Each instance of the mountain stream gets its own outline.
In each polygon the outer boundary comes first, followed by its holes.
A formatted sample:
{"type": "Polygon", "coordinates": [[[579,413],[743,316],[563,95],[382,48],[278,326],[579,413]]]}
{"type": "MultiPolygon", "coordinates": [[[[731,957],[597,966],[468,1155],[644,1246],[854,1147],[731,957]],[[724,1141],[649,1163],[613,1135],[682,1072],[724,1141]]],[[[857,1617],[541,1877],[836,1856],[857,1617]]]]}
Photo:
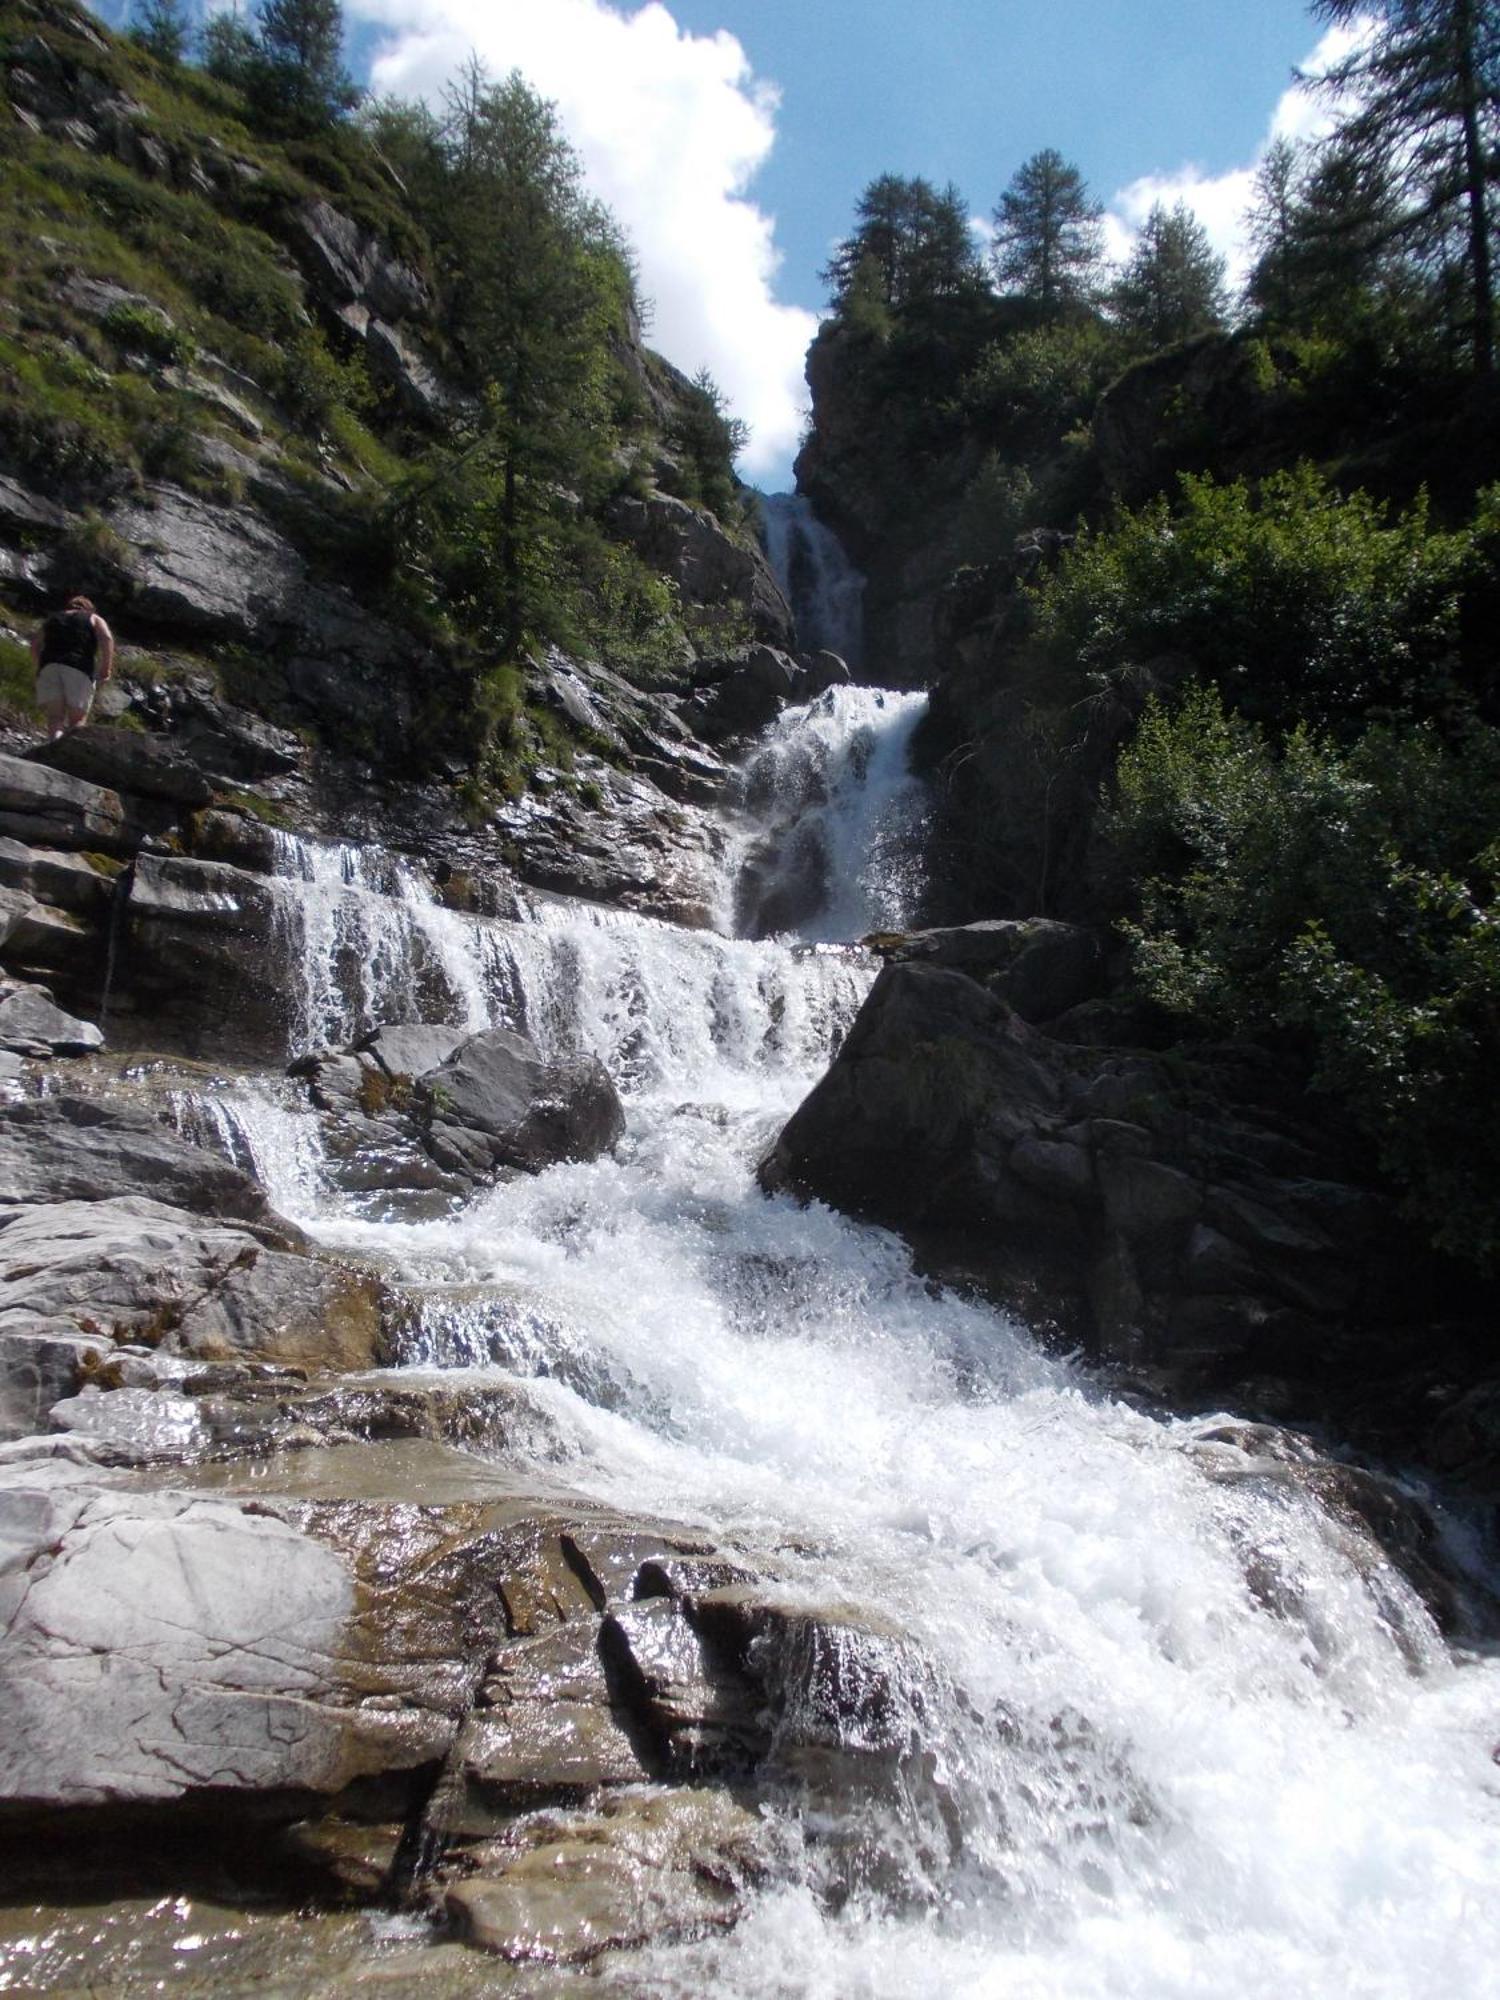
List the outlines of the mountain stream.
{"type": "Polygon", "coordinates": [[[615,1155],[501,1183],[442,1219],[401,1223],[332,1190],[321,1175],[316,1119],[279,1079],[234,1085],[198,1110],[315,1238],[392,1269],[422,1302],[403,1366],[519,1377],[550,1419],[551,1455],[537,1477],[622,1508],[703,1525],[732,1546],[779,1552],[791,1587],[814,1605],[850,1605],[911,1639],[895,1701],[923,1781],[862,1805],[865,1866],[838,1874],[832,1830],[785,1805],[781,1867],[733,1933],[636,1954],[602,1979],[603,1990],[678,1996],[1143,1996],[1473,1995],[1496,1991],[1500,1956],[1500,1667],[1444,1643],[1416,1596],[1301,1487],[1269,1476],[1211,1477],[1242,1458],[1205,1424],[1143,1415],[999,1314],[923,1282],[891,1234],[757,1191],[754,1166],[836,1049],[874,975],[874,960],[847,942],[910,915],[922,811],[904,755],[923,698],[848,687],[786,716],[748,766],[726,844],[723,935],[539,897],[527,922],[483,921],[442,909],[415,863],[286,839],[280,885],[300,1047],[341,1042],[384,1019],[523,1026],[544,1048],[595,1051],[625,1095],[629,1131],[615,1155]],[[801,936],[735,937],[756,855],[759,886],[800,851],[801,936]]]}

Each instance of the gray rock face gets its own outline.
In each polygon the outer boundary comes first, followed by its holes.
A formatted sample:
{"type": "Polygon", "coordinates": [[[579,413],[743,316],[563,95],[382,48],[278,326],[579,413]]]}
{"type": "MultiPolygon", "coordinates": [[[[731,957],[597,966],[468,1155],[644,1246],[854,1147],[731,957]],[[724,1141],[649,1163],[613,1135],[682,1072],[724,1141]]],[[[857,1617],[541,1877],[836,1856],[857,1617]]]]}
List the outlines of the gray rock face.
{"type": "MultiPolygon", "coordinates": [[[[1280,1098],[1269,1075],[1222,1061],[1209,1086],[1154,1056],[1076,1050],[1035,1032],[994,992],[957,970],[907,962],[883,969],[832,1068],[794,1115],[761,1171],[765,1186],[808,1193],[905,1230],[931,1265],[951,1277],[984,1282],[1029,1310],[1054,1311],[1109,1358],[1181,1384],[1295,1372],[1336,1351],[1345,1326],[1377,1348],[1381,1330],[1419,1307],[1412,1244],[1390,1211],[1369,1189],[1347,1183],[1297,1094],[1280,1098]]],[[[940,934],[946,950],[988,951],[971,931],[940,934]]]]}
{"type": "MultiPolygon", "coordinates": [[[[517,875],[530,886],[618,906],[697,928],[708,927],[714,920],[720,829],[690,804],[681,804],[643,776],[614,770],[602,762],[587,769],[599,792],[599,804],[592,807],[558,787],[507,803],[494,814],[494,831],[513,848],[517,875]]],[[[678,784],[685,797],[693,782],[691,765],[675,758],[663,782],[678,784]]],[[[710,785],[722,778],[722,767],[710,764],[710,785]]]]}
{"type": "Polygon", "coordinates": [[[365,331],[365,354],[373,376],[389,385],[410,415],[432,424],[454,414],[463,400],[457,391],[443,379],[430,359],[413,340],[373,315],[365,331]]]}
{"type": "MultiPolygon", "coordinates": [[[[476,1942],[509,1955],[571,1960],[676,1928],[672,1911],[729,1922],[739,1909],[734,1889],[764,1862],[757,1818],[718,1789],[728,1778],[797,1773],[831,1812],[880,1739],[898,1736],[907,1722],[891,1699],[905,1643],[846,1612],[784,1607],[771,1586],[691,1532],[588,1507],[539,1504],[473,1459],[428,1443],[310,1446],[245,1467],[178,1468],[150,1483],[124,1482],[90,1462],[88,1441],[147,1417],[143,1397],[129,1390],[80,1398],[67,1414],[92,1413],[59,1449],[0,1461],[0,1804],[9,1815],[45,1809],[86,1827],[102,1809],[236,1798],[273,1822],[305,1817],[376,1776],[398,1818],[430,1794],[421,1826],[437,1869],[428,1894],[469,1885],[454,1907],[476,1942]],[[661,1735],[670,1685],[684,1690],[673,1718],[703,1776],[693,1790],[663,1789],[665,1766],[685,1760],[661,1735]],[[628,1921],[626,1889],[659,1877],[657,1889],[628,1921]],[[662,1635],[681,1630],[680,1667],[666,1666],[662,1635]],[[588,1803],[558,1818],[533,1811],[583,1794],[588,1803]],[[559,1881],[581,1888],[570,1914],[554,1893],[559,1881]],[[745,1733],[731,1739],[714,1714],[744,1717],[745,1733]],[[719,1889],[693,1889],[705,1871],[719,1889]]],[[[161,1398],[168,1419],[191,1424],[189,1397],[161,1398]]]]}
{"type": "Polygon", "coordinates": [[[288,1247],[298,1238],[291,1226],[274,1217],[260,1186],[218,1155],[188,1143],[140,1109],[65,1093],[0,1104],[0,1208],[16,1204],[110,1200],[150,1190],[155,1199],[196,1214],[252,1223],[279,1235],[288,1247]]]}
{"type": "Polygon", "coordinates": [[[129,730],[87,725],[28,753],[32,761],[115,791],[161,800],[188,810],[207,805],[214,789],[202,772],[172,742],[129,730]]]}
{"type": "Polygon", "coordinates": [[[422,1077],[419,1088],[429,1147],[440,1164],[473,1172],[508,1166],[532,1173],[563,1160],[591,1160],[617,1143],[625,1129],[624,1109],[603,1065],[594,1057],[544,1058],[527,1038],[504,1029],[491,1029],[468,1039],[437,1068],[422,1077]]]}
{"type": "MultiPolygon", "coordinates": [[[[400,733],[410,718],[410,696],[405,677],[422,658],[414,642],[366,611],[348,591],[312,580],[305,560],[291,542],[253,509],[224,507],[168,485],[152,485],[140,500],[118,502],[109,513],[110,526],[131,546],[132,614],[139,620],[203,641],[229,641],[286,655],[286,684],[319,722],[332,729],[400,733]]],[[[236,748],[245,749],[245,730],[238,730],[236,748]]]]}
{"type": "Polygon", "coordinates": [[[134,995],[192,1046],[239,1046],[273,1057],[284,1048],[286,1005],[282,974],[283,956],[276,943],[277,895],[264,876],[217,861],[175,856],[140,856],[127,909],[128,925],[120,969],[134,995]]]}
{"type": "Polygon", "coordinates": [[[9,1488],[0,1499],[7,1541],[21,1562],[2,1579],[9,1632],[0,1670],[0,1788],[11,1811],[174,1800],[195,1793],[336,1793],[365,1769],[417,1764],[443,1733],[439,1719],[342,1710],[339,1649],[355,1603],[355,1584],[336,1554],[286,1522],[199,1495],[121,1495],[62,1481],[9,1488]],[[39,1546],[55,1552],[43,1575],[28,1569],[39,1546]]]}
{"type": "Polygon", "coordinates": [[[252,784],[294,771],[303,757],[302,746],[293,734],[222,698],[205,675],[195,675],[137,686],[134,691],[136,701],[155,727],[167,733],[176,747],[200,770],[234,782],[252,784]]]}
{"type": "Polygon", "coordinates": [[[748,618],[756,638],[787,648],[796,643],[792,613],[757,544],[747,546],[731,538],[712,514],[661,492],[646,499],[620,499],[612,507],[611,522],[649,565],[676,580],[685,598],[710,613],[717,609],[732,618],[748,618]]]}
{"type": "Polygon", "coordinates": [[[121,505],[111,512],[111,525],[132,546],[136,589],[132,607],[139,618],[204,638],[252,642],[269,628],[287,622],[291,603],[306,580],[305,565],[293,547],[252,510],[226,508],[170,486],[150,487],[145,500],[121,505]]]}
{"type": "Polygon", "coordinates": [[[308,203],[295,217],[305,267],[315,290],[333,307],[358,306],[392,323],[423,312],[430,306],[430,294],[418,275],[387,252],[376,237],[322,199],[308,203]]]}
{"type": "Polygon", "coordinates": [[[213,1360],[245,1358],[305,1368],[368,1368],[385,1354],[385,1299],[378,1283],[339,1265],[270,1248],[246,1226],[206,1220],[145,1197],[135,1195],[0,1207],[0,1336],[66,1323],[79,1335],[158,1346],[165,1352],[213,1360]]]}
{"type": "Polygon", "coordinates": [[[712,745],[752,735],[767,727],[787,704],[807,702],[850,679],[848,667],[838,656],[828,652],[796,656],[762,644],[732,657],[701,662],[695,670],[695,692],[680,708],[681,717],[694,732],[712,745]]]}
{"type": "Polygon", "coordinates": [[[97,1025],[77,1019],[57,1007],[43,990],[33,987],[7,988],[0,983],[0,1047],[24,1055],[80,1054],[102,1047],[104,1037],[97,1025]]]}
{"type": "Polygon", "coordinates": [[[1097,934],[1075,925],[1038,919],[988,921],[876,940],[876,948],[888,962],[929,964],[964,971],[1004,998],[1027,1023],[1047,1022],[1104,991],[1104,953],[1097,934]]]}

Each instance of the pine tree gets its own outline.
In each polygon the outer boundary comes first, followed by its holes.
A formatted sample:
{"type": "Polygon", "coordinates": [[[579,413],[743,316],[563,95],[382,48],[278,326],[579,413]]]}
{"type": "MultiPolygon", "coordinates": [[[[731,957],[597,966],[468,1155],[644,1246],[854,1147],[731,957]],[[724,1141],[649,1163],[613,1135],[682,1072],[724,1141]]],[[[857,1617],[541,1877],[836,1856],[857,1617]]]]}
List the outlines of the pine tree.
{"type": "Polygon", "coordinates": [[[200,56],[204,68],[218,80],[246,90],[253,89],[260,72],[260,50],[255,34],[238,12],[237,7],[209,15],[198,36],[200,56]]]}
{"type": "Polygon", "coordinates": [[[1357,106],[1339,125],[1338,141],[1353,158],[1390,167],[1402,201],[1389,230],[1442,265],[1456,236],[1469,296],[1468,331],[1474,369],[1489,374],[1496,363],[1491,190],[1500,178],[1500,0],[1312,0],[1316,16],[1344,27],[1372,15],[1376,30],[1321,78],[1325,90],[1357,106]]]}
{"type": "Polygon", "coordinates": [[[1253,204],[1247,216],[1249,238],[1258,254],[1245,288],[1248,300],[1258,310],[1290,326],[1296,318],[1296,302],[1293,279],[1296,250],[1298,200],[1302,171],[1298,149],[1284,136],[1271,144],[1256,174],[1253,204]]]}
{"type": "Polygon", "coordinates": [[[353,109],[360,93],[342,65],[343,17],[340,0],[264,0],[258,11],[258,50],[265,91],[275,106],[298,122],[313,126],[325,125],[353,109]]]}
{"type": "Polygon", "coordinates": [[[899,308],[930,299],[956,296],[981,284],[981,272],[962,195],[951,183],[940,191],[924,179],[884,175],[869,183],[856,206],[856,228],[838,247],[823,274],[840,313],[850,304],[858,280],[864,305],[870,305],[873,293],[885,307],[899,308]]]}
{"type": "Polygon", "coordinates": [[[130,39],[159,61],[170,66],[179,64],[185,56],[192,37],[192,20],[182,0],[133,0],[130,16],[130,39]]]}
{"type": "Polygon", "coordinates": [[[1170,210],[1157,203],[1142,226],[1134,251],[1115,286],[1112,300],[1116,319],[1128,330],[1145,336],[1155,346],[1163,346],[1223,324],[1225,259],[1213,251],[1206,233],[1185,203],[1179,202],[1170,210]]]}
{"type": "Polygon", "coordinates": [[[628,255],[613,219],[583,189],[580,163],[558,125],[555,109],[514,72],[498,86],[472,68],[449,95],[445,141],[451,166],[443,227],[451,278],[451,322],[481,389],[483,412],[469,470],[491,482],[478,511],[485,525],[473,541],[477,596],[498,606],[498,640],[512,655],[547,626],[549,607],[558,601],[568,523],[606,467],[608,342],[633,298],[628,255]]]}
{"type": "Polygon", "coordinates": [[[1341,331],[1373,301],[1411,291],[1413,272],[1399,246],[1395,226],[1400,205],[1385,160],[1335,141],[1324,148],[1296,192],[1290,216],[1285,261],[1291,324],[1341,331]]]}
{"type": "Polygon", "coordinates": [[[1050,147],[1030,157],[1017,172],[994,212],[995,242],[993,257],[995,274],[1002,288],[1037,302],[1049,316],[1069,304],[1086,301],[1095,289],[1102,256],[1102,205],[1090,199],[1079,170],[1050,147]]]}

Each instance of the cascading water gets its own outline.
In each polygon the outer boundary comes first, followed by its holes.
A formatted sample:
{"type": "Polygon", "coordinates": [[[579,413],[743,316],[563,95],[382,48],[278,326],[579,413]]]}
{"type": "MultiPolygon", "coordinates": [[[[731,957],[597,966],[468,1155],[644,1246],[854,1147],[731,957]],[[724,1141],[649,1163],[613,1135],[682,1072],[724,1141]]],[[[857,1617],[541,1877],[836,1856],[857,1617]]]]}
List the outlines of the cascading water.
{"type": "MultiPolygon", "coordinates": [[[[420,876],[331,849],[310,860],[289,851],[287,941],[300,953],[302,1037],[405,1012],[441,992],[449,1019],[521,1022],[546,1047],[596,1050],[626,1094],[630,1128],[616,1156],[498,1185],[447,1218],[395,1227],[344,1214],[317,1185],[306,1120],[270,1096],[222,1111],[279,1200],[327,1243],[379,1253],[426,1301],[406,1361],[521,1376],[547,1424],[547,1474],[598,1500],[697,1522],[749,1548],[777,1548],[809,1604],[858,1604],[912,1637],[892,1700],[942,1811],[935,1835],[916,1796],[867,1802],[865,1831],[884,1867],[831,1883],[830,1843],[787,1806],[787,1864],[732,1934],[640,1954],[627,1990],[654,1995],[938,1996],[1443,1995],[1492,1991],[1500,1928],[1491,1887],[1500,1861],[1500,1783],[1493,1760],[1500,1667],[1449,1653],[1414,1595],[1300,1487],[1268,1477],[1214,1478],[1227,1447],[1114,1402],[1000,1315],[920,1282],[896,1239],[827,1211],[760,1196],[753,1165],[846,1029],[873,972],[864,956],[828,946],[709,935],[553,901],[519,924],[440,915],[420,876]]],[[[843,689],[786,719],[746,774],[745,812],[774,822],[788,772],[808,771],[831,890],[802,926],[816,940],[900,920],[910,890],[905,839],[914,808],[902,763],[916,702],[843,689]],[[846,904],[853,857],[874,857],[846,904]]]]}
{"type": "Polygon", "coordinates": [[[728,872],[734,886],[734,927],[755,936],[789,933],[823,941],[858,938],[875,929],[908,926],[921,904],[922,839],[927,803],[926,787],[910,770],[911,738],[925,708],[925,695],[838,686],[807,706],[785,711],[742,771],[740,789],[747,822],[728,872]]]}
{"type": "Polygon", "coordinates": [[[795,616],[799,646],[805,651],[832,650],[857,671],[862,661],[863,598],[865,582],[835,535],[816,518],[806,497],[783,493],[760,498],[768,561],[795,616]]]}

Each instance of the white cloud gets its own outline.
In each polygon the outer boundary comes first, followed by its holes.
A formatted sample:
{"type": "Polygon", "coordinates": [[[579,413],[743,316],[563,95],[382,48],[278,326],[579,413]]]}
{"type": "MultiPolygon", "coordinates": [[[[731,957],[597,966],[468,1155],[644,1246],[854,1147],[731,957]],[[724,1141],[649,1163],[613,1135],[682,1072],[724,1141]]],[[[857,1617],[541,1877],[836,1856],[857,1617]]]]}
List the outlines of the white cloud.
{"type": "Polygon", "coordinates": [[[782,466],[795,448],[806,402],[801,370],[817,317],[773,296],[779,258],[772,221],[747,194],[774,142],[777,92],[754,75],[741,44],[728,33],[688,34],[658,0],[628,10],[596,0],[351,0],[350,10],[387,33],[370,80],[375,91],[439,100],[443,86],[472,49],[500,76],[518,67],[536,89],[557,102],[562,123],[582,158],[590,188],[611,207],[639,252],[643,290],[655,303],[651,342],[690,374],[707,365],[753,436],[741,465],[749,477],[782,466]]]}
{"type": "MultiPolygon", "coordinates": [[[[1327,135],[1336,121],[1337,107],[1325,96],[1299,81],[1288,87],[1275,106],[1263,141],[1250,164],[1213,176],[1188,163],[1175,172],[1143,176],[1117,191],[1105,206],[1106,251],[1114,261],[1123,262],[1131,253],[1137,231],[1155,204],[1171,207],[1181,200],[1193,211],[1215,249],[1226,257],[1229,284],[1238,288],[1247,274],[1253,256],[1245,221],[1253,198],[1256,169],[1270,144],[1279,137],[1302,143],[1327,135]]],[[[1300,68],[1305,76],[1315,77],[1367,38],[1372,24],[1363,18],[1347,27],[1329,29],[1300,68]]]]}

